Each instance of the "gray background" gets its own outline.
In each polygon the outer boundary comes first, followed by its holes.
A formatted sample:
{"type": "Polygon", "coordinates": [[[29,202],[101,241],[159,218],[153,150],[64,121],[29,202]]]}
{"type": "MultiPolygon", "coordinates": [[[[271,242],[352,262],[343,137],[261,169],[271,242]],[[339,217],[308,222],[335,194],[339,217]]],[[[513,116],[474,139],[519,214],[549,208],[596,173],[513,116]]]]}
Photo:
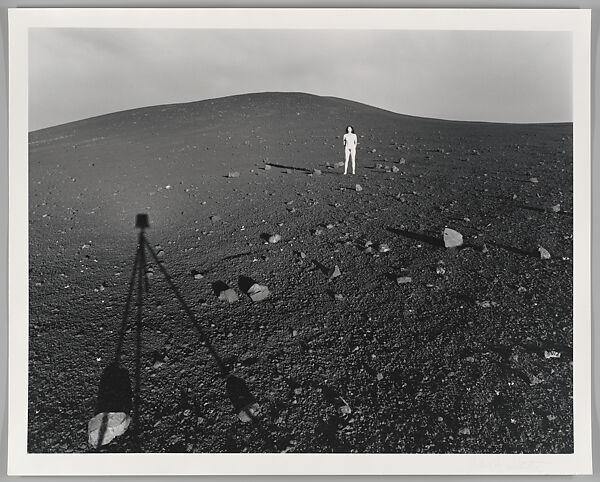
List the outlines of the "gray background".
{"type": "MultiPolygon", "coordinates": [[[[600,0],[513,0],[509,1],[471,0],[454,1],[450,0],[371,0],[310,0],[306,1],[296,0],[186,0],[109,0],[105,1],[81,0],[54,1],[50,0],[0,0],[0,259],[0,481],[10,479],[6,474],[7,440],[7,372],[8,272],[8,103],[8,79],[7,8],[12,7],[336,7],[345,8],[349,7],[460,8],[592,8],[592,219],[592,293],[598,292],[600,271],[599,251],[600,233],[600,224],[596,218],[600,208],[600,168],[594,164],[600,150],[600,131],[597,121],[600,110],[599,48],[600,0]]],[[[592,337],[593,411],[592,416],[594,448],[593,453],[595,472],[594,476],[530,476],[491,476],[485,477],[475,476],[470,479],[489,481],[520,480],[535,481],[544,480],[561,481],[600,480],[600,448],[599,403],[600,385],[596,375],[600,372],[600,358],[593,348],[600,346],[600,333],[595,323],[598,317],[599,303],[597,297],[592,297],[592,337]]],[[[200,480],[225,482],[235,480],[253,481],[266,480],[309,480],[313,481],[336,480],[362,481],[367,480],[417,480],[422,481],[465,480],[464,476],[443,477],[439,476],[339,477],[193,477],[200,480]]],[[[27,477],[33,482],[45,480],[60,480],[62,477],[27,477]]],[[[112,477],[112,480],[144,480],[148,477],[112,477]]],[[[72,481],[93,480],[92,477],[71,477],[72,481]]],[[[176,480],[176,477],[154,477],[156,481],[176,480]]]]}

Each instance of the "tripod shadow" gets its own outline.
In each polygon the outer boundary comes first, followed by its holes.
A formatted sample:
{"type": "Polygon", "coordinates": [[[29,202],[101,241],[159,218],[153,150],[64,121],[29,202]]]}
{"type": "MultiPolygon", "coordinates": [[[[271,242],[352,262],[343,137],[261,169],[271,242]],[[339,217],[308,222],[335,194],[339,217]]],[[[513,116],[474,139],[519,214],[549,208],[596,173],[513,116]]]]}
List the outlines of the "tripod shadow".
{"type": "MultiPolygon", "coordinates": [[[[146,251],[149,252],[170,288],[214,360],[221,375],[226,381],[225,391],[239,417],[244,421],[243,414],[247,414],[250,422],[255,419],[258,405],[244,380],[231,374],[229,369],[210,341],[205,331],[186,302],[169,274],[145,236],[143,228],[139,234],[137,251],[132,272],[114,359],[104,370],[100,380],[95,414],[104,413],[99,432],[97,449],[104,444],[105,436],[108,430],[108,414],[114,412],[133,413],[132,422],[132,436],[134,448],[140,452],[139,436],[141,432],[140,420],[141,404],[140,392],[141,386],[141,345],[143,302],[143,293],[150,288],[146,274],[146,251]],[[137,312],[134,337],[135,355],[134,387],[132,391],[129,371],[120,364],[125,335],[128,330],[128,320],[131,308],[136,281],[137,279],[137,291],[136,298],[137,312]]],[[[216,293],[228,288],[226,284],[221,281],[213,284],[213,289],[216,293]]]]}

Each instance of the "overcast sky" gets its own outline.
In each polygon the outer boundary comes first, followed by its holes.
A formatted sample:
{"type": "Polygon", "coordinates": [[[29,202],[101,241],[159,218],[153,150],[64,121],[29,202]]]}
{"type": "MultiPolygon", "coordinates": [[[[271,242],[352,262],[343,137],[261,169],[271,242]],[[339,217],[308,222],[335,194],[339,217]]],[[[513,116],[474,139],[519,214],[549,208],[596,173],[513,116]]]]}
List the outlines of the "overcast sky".
{"type": "Polygon", "coordinates": [[[98,115],[143,106],[200,100],[250,92],[295,91],[346,98],[405,114],[448,119],[512,122],[541,122],[572,121],[572,41],[570,33],[551,32],[403,31],[271,30],[54,29],[31,29],[29,40],[29,125],[32,130],[98,115]]]}

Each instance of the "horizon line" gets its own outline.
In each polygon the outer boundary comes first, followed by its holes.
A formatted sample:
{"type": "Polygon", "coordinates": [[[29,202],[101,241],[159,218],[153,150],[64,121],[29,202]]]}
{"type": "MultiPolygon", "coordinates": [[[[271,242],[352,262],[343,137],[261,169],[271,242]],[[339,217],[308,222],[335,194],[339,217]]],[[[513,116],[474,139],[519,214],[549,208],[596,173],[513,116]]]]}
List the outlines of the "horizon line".
{"type": "Polygon", "coordinates": [[[574,120],[564,121],[559,120],[555,121],[513,122],[496,121],[473,119],[462,119],[434,117],[397,112],[386,108],[358,101],[352,99],[333,96],[314,94],[308,92],[296,91],[262,91],[258,92],[249,92],[211,98],[200,99],[189,101],[153,104],[129,108],[85,117],[43,127],[32,130],[27,130],[29,134],[66,125],[98,118],[132,111],[172,106],[193,104],[210,101],[220,100],[235,97],[239,97],[255,95],[276,94],[297,94],[351,102],[397,115],[419,119],[423,119],[452,122],[469,123],[515,125],[542,125],[573,124],[574,120]]]}

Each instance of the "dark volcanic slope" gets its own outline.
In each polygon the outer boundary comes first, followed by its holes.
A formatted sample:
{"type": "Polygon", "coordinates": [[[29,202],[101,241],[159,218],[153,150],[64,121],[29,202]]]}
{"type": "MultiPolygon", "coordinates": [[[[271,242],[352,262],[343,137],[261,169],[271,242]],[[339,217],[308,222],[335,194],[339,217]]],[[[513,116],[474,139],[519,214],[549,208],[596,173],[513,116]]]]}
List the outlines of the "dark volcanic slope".
{"type": "Polygon", "coordinates": [[[129,371],[140,402],[139,421],[103,451],[471,452],[572,452],[572,126],[462,123],[403,116],[348,101],[301,94],[254,94],[181,105],[161,106],[117,113],[35,132],[30,135],[30,297],[29,450],[33,452],[88,452],[86,427],[94,412],[100,375],[114,356],[136,250],[135,213],[150,214],[149,240],[220,357],[247,384],[261,406],[260,420],[245,424],[237,418],[216,363],[152,259],[148,259],[149,291],[144,297],[139,357],[133,324],[125,334],[122,363],[129,371]],[[244,295],[232,306],[216,298],[211,284],[221,281],[237,289],[240,275],[250,277],[272,290],[270,299],[255,304],[244,295]],[[346,124],[354,124],[359,138],[357,177],[343,176],[332,164],[343,159],[341,139],[346,124]],[[441,233],[446,225],[463,233],[467,247],[457,251],[443,249],[441,233]],[[330,281],[321,271],[338,265],[342,275],[330,281]],[[280,233],[282,242],[266,245],[260,235],[280,233]],[[552,259],[539,259],[539,245],[549,250],[552,259]],[[375,254],[364,252],[366,240],[374,242],[375,254]],[[398,276],[410,276],[413,282],[397,285],[398,276]],[[379,243],[389,244],[390,252],[377,253],[379,243]],[[239,171],[239,178],[227,178],[228,171],[239,171]],[[193,269],[205,276],[194,280],[193,269]]]}

